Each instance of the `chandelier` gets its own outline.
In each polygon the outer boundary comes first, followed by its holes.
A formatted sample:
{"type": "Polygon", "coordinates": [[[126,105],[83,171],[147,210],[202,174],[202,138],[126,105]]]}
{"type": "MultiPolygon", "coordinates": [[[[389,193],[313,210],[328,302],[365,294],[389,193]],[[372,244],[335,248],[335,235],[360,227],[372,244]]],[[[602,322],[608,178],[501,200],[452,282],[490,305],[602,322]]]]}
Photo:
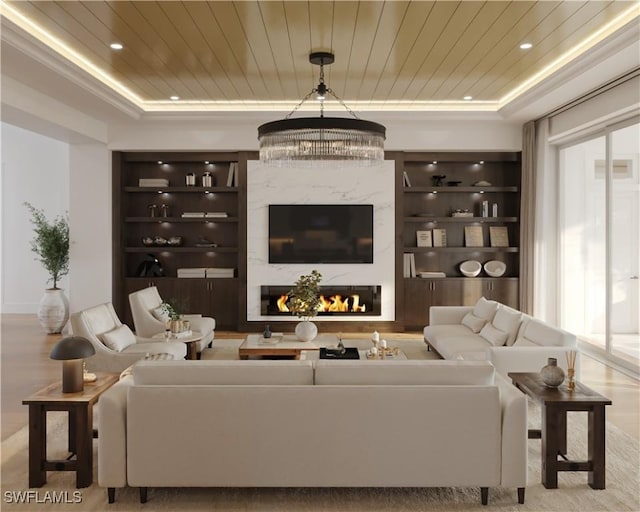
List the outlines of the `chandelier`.
{"type": "Polygon", "coordinates": [[[258,127],[258,134],[260,159],[264,164],[278,166],[308,164],[326,161],[346,160],[362,165],[371,165],[384,160],[385,127],[377,123],[360,119],[324,82],[324,66],[334,62],[334,54],[327,52],[312,52],[309,57],[310,63],[320,66],[319,84],[307,94],[293,110],[283,119],[266,123],[258,127]],[[354,117],[348,118],[324,117],[324,101],[328,93],[332,96],[354,117]],[[320,104],[320,117],[291,118],[291,117],[314,93],[320,104]]]}

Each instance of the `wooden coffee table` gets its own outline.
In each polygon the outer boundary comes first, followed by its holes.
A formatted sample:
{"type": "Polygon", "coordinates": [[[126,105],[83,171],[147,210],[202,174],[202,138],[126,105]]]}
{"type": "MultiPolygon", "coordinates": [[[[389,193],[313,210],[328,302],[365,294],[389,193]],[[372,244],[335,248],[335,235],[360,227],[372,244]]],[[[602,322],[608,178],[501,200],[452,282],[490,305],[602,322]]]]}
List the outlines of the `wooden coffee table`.
{"type": "Polygon", "coordinates": [[[542,484],[549,489],[558,487],[557,472],[562,471],[588,471],[588,485],[594,489],[605,489],[605,406],[613,404],[610,400],[576,381],[575,390],[569,391],[565,382],[559,388],[549,388],[545,386],[538,373],[507,373],[514,385],[530,397],[541,404],[542,414],[542,430],[529,430],[529,439],[542,439],[541,455],[542,459],[542,484]],[[588,461],[572,461],[567,458],[567,414],[571,411],[588,411],[588,461]]]}
{"type": "Polygon", "coordinates": [[[240,359],[247,359],[252,356],[291,357],[295,359],[299,359],[302,351],[314,350],[317,351],[322,347],[337,345],[338,341],[338,337],[334,334],[319,334],[313,341],[307,342],[302,342],[297,339],[294,334],[277,335],[265,340],[261,334],[249,334],[239,348],[239,355],[240,359]],[[278,342],[274,343],[277,338],[278,342]]]}
{"type": "Polygon", "coordinates": [[[98,373],[96,382],[84,383],[84,391],[75,393],[62,393],[62,382],[53,383],[23,400],[23,405],[29,405],[29,487],[42,487],[46,482],[47,471],[76,471],[76,488],[88,487],[92,484],[93,458],[93,407],[102,393],[119,380],[119,374],[98,373]],[[72,454],[69,458],[60,460],[47,460],[46,417],[48,411],[68,411],[68,450],[72,454]]]}

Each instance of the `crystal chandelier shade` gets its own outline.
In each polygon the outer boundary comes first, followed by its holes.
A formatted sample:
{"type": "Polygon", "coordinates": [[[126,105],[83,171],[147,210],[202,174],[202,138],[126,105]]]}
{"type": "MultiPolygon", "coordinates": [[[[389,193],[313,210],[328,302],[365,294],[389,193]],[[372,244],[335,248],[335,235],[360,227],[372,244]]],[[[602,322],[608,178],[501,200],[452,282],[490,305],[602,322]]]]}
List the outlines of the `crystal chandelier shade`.
{"type": "Polygon", "coordinates": [[[362,166],[373,165],[384,160],[385,127],[377,123],[360,119],[324,84],[323,65],[333,63],[333,53],[317,52],[310,55],[310,62],[320,65],[320,83],[296,107],[285,119],[265,123],[258,128],[260,160],[267,165],[280,166],[288,166],[318,164],[340,160],[352,162],[362,166]],[[320,102],[320,118],[293,118],[289,117],[315,92],[320,102]],[[327,94],[331,94],[352,114],[353,118],[324,117],[324,99],[327,94]]]}

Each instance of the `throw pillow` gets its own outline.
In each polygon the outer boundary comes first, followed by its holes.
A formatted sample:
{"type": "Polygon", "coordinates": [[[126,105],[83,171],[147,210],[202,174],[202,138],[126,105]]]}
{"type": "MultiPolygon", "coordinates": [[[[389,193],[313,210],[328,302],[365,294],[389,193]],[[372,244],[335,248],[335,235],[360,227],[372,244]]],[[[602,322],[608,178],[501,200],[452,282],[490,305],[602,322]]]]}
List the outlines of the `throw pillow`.
{"type": "Polygon", "coordinates": [[[485,320],[476,316],[472,312],[468,312],[462,320],[462,324],[469,328],[475,333],[479,333],[485,324],[485,320]]]}
{"type": "Polygon", "coordinates": [[[495,301],[489,301],[482,296],[477,302],[473,310],[473,314],[477,317],[481,318],[487,322],[491,322],[496,312],[499,304],[495,301]]]}
{"type": "Polygon", "coordinates": [[[508,337],[507,333],[496,328],[491,323],[487,323],[478,334],[490,343],[495,346],[500,346],[504,345],[508,337]]]}
{"type": "Polygon", "coordinates": [[[513,346],[516,347],[538,347],[541,346],[525,338],[519,338],[514,342],[513,346]]]}
{"type": "Polygon", "coordinates": [[[135,336],[128,326],[123,324],[118,327],[110,331],[104,333],[98,337],[107,347],[115,351],[120,352],[130,345],[135,344],[136,341],[135,336]]]}
{"type": "Polygon", "coordinates": [[[503,306],[500,306],[497,311],[492,322],[493,326],[502,331],[507,333],[507,339],[506,344],[509,345],[513,344],[520,326],[522,317],[522,313],[503,306]]]}
{"type": "Polygon", "coordinates": [[[152,315],[158,320],[164,322],[168,321],[169,320],[169,316],[165,309],[160,306],[151,310],[152,315]]]}

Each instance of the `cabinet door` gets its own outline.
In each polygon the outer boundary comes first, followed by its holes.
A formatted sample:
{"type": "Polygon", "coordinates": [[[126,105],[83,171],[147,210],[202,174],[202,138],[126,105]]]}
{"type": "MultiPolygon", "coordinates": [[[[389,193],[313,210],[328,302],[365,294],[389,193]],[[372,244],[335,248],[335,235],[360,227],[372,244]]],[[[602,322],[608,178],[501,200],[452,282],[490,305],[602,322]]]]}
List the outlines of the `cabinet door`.
{"type": "Polygon", "coordinates": [[[237,328],[238,318],[238,284],[237,279],[208,279],[210,299],[209,313],[216,321],[216,329],[222,329],[232,330],[237,328]]]}
{"type": "Polygon", "coordinates": [[[410,328],[421,329],[428,325],[429,306],[431,301],[431,289],[430,291],[431,280],[417,279],[404,279],[404,322],[405,328],[410,328]]]}
{"type": "Polygon", "coordinates": [[[489,296],[486,298],[490,298],[508,306],[514,309],[518,309],[519,307],[518,279],[502,279],[494,279],[486,280],[489,291],[489,296]]]}
{"type": "Polygon", "coordinates": [[[465,305],[463,302],[463,281],[459,279],[436,279],[434,280],[430,280],[431,297],[430,306],[456,306],[465,305]]]}

